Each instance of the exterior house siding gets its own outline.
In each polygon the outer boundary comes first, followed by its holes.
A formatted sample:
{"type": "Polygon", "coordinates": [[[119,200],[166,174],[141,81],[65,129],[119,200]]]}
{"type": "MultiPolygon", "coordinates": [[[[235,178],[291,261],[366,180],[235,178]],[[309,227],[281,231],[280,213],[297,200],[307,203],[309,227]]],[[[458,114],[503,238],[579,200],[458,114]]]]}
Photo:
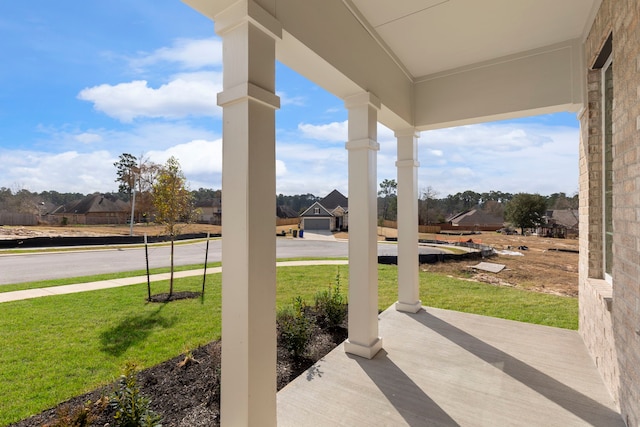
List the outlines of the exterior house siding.
{"type": "Polygon", "coordinates": [[[640,101],[640,2],[624,0],[603,0],[585,43],[585,57],[587,68],[587,102],[580,116],[581,136],[579,155],[580,169],[580,229],[586,231],[580,235],[580,332],[611,393],[620,406],[622,417],[629,426],[640,426],[640,101]],[[613,254],[612,285],[603,280],[603,168],[601,97],[601,75],[595,64],[609,35],[612,35],[613,79],[613,166],[613,254]]]}

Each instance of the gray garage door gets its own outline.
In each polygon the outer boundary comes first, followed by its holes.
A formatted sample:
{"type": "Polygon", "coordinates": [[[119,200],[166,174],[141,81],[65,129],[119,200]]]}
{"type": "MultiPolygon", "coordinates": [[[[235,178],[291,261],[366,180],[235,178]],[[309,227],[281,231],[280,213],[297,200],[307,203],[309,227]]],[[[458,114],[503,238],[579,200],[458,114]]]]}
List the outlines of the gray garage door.
{"type": "Polygon", "coordinates": [[[304,218],[304,230],[330,230],[330,218],[304,218]]]}

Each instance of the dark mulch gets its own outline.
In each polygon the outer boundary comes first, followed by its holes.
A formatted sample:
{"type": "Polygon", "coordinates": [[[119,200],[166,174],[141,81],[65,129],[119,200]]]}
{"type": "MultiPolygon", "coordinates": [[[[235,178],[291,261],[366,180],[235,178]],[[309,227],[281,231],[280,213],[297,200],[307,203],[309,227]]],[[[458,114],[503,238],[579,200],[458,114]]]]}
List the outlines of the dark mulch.
{"type": "MultiPolygon", "coordinates": [[[[184,427],[219,426],[220,374],[220,341],[214,341],[191,352],[191,357],[187,358],[184,354],[138,373],[138,384],[142,394],[151,399],[151,409],[163,416],[162,424],[166,427],[184,427]]],[[[300,375],[306,372],[308,379],[317,374],[311,367],[318,360],[347,338],[347,327],[315,328],[312,340],[304,357],[296,358],[278,345],[277,386],[278,390],[300,375]]],[[[72,424],[55,424],[61,415],[79,410],[86,402],[91,401],[90,408],[94,420],[87,426],[103,427],[107,425],[113,426],[113,410],[106,404],[107,398],[114,390],[113,384],[72,399],[44,412],[12,425],[16,427],[53,427],[72,424]]]]}

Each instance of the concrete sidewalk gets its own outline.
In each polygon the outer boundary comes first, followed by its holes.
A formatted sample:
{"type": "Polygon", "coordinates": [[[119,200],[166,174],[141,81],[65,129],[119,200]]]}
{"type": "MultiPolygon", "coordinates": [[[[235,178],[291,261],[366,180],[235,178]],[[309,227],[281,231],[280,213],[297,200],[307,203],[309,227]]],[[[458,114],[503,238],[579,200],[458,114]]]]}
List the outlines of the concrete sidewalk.
{"type": "MultiPolygon", "coordinates": [[[[49,296],[91,291],[139,284],[148,282],[146,275],[126,278],[116,279],[50,287],[0,293],[0,303],[49,296]]],[[[318,265],[347,265],[349,260],[305,260],[301,261],[285,261],[276,263],[276,267],[288,267],[318,265]]],[[[205,269],[199,269],[176,272],[174,274],[174,278],[180,278],[203,275],[205,269]]],[[[163,273],[150,275],[150,280],[154,282],[166,280],[170,279],[170,273],[163,273]]],[[[221,273],[222,267],[207,268],[207,274],[216,274],[221,273]]]]}

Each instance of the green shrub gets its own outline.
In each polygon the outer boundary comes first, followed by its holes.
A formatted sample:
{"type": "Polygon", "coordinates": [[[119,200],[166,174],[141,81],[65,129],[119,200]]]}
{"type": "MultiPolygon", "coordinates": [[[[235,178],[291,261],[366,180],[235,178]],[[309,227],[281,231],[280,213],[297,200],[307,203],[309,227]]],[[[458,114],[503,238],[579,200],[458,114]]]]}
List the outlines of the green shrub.
{"type": "Polygon", "coordinates": [[[118,382],[118,387],[114,392],[110,400],[110,404],[115,410],[115,424],[119,427],[160,427],[161,416],[150,410],[149,405],[150,401],[141,395],[136,379],[136,364],[128,363],[125,368],[125,372],[120,378],[118,382]]]}
{"type": "Polygon", "coordinates": [[[315,324],[314,320],[307,314],[307,307],[302,298],[298,296],[294,300],[293,306],[288,306],[279,311],[277,315],[277,322],[280,341],[283,346],[296,357],[301,357],[305,352],[307,345],[311,338],[315,324]]]}
{"type": "Polygon", "coordinates": [[[325,325],[332,327],[338,326],[342,324],[347,315],[347,306],[341,290],[340,277],[340,269],[338,268],[333,288],[318,291],[315,296],[315,308],[317,316],[322,319],[325,325]]]}

